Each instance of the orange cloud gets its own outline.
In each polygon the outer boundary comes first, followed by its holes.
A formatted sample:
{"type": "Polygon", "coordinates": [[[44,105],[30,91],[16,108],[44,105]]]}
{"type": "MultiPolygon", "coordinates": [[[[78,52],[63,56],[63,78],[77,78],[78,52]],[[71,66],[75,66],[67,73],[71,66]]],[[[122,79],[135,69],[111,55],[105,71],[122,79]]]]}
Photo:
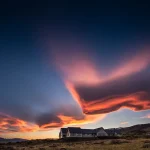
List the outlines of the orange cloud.
{"type": "Polygon", "coordinates": [[[147,96],[147,93],[145,92],[139,92],[127,95],[115,95],[102,98],[97,100],[87,101],[86,101],[80,97],[76,90],[75,90],[71,84],[67,84],[67,87],[70,92],[73,96],[73,97],[78,103],[82,108],[84,113],[87,114],[103,114],[118,110],[118,109],[123,108],[129,108],[135,111],[144,110],[150,109],[150,101],[149,99],[145,99],[143,98],[147,96]]]}
{"type": "Polygon", "coordinates": [[[38,125],[37,125],[30,123],[27,122],[19,119],[17,118],[12,117],[8,115],[1,113],[0,114],[0,132],[7,132],[5,133],[10,132],[30,132],[37,131],[39,129],[38,125]]]}
{"type": "Polygon", "coordinates": [[[130,123],[128,122],[122,122],[119,124],[124,125],[126,125],[130,123]]]}
{"type": "Polygon", "coordinates": [[[61,114],[57,116],[61,121],[60,123],[53,122],[51,123],[45,124],[40,127],[40,130],[46,130],[50,128],[55,128],[65,126],[70,126],[83,125],[93,122],[94,122],[98,120],[102,119],[106,116],[104,114],[102,115],[83,115],[83,116],[82,118],[78,118],[71,116],[66,116],[61,114]]]}
{"type": "Polygon", "coordinates": [[[43,130],[51,128],[55,128],[63,126],[63,123],[62,122],[58,123],[57,122],[53,122],[51,123],[45,124],[40,127],[40,130],[43,130]]]}
{"type": "Polygon", "coordinates": [[[118,109],[126,107],[131,109],[135,111],[142,110],[150,109],[149,103],[150,104],[149,100],[146,100],[144,103],[140,98],[145,95],[147,94],[144,92],[139,92],[137,93],[132,94],[128,95],[116,96],[111,97],[107,97],[103,99],[98,100],[84,103],[84,109],[86,113],[92,113],[93,111],[95,112],[102,113],[104,112],[105,114],[105,109],[107,113],[108,112],[119,110],[118,109]]]}
{"type": "Polygon", "coordinates": [[[72,117],[65,116],[61,115],[59,115],[59,118],[63,121],[64,127],[65,125],[68,126],[71,125],[69,126],[76,125],[82,125],[87,124],[92,122],[90,121],[94,122],[98,120],[98,119],[102,119],[106,116],[104,114],[102,115],[84,115],[84,119],[76,119],[72,117]]]}
{"type": "Polygon", "coordinates": [[[0,113],[0,133],[5,133],[22,132],[31,132],[42,131],[46,131],[50,129],[54,129],[60,127],[68,125],[82,125],[90,123],[92,119],[92,121],[96,121],[97,119],[101,119],[105,117],[105,115],[100,115],[102,116],[96,115],[85,115],[84,118],[78,118],[78,119],[74,117],[61,115],[56,116],[62,121],[58,122],[53,122],[45,124],[44,124],[41,126],[38,125],[34,123],[27,122],[23,120],[17,119],[19,118],[12,117],[8,115],[0,113]]]}

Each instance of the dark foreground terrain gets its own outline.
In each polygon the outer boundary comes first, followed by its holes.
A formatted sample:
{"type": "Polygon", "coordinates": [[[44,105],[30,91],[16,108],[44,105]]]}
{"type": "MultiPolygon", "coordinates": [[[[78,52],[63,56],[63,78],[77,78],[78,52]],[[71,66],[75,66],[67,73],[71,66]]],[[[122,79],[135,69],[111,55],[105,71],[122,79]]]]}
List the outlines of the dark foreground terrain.
{"type": "Polygon", "coordinates": [[[75,141],[68,141],[50,140],[37,140],[27,141],[15,143],[0,144],[0,150],[150,150],[150,139],[138,138],[140,139],[104,139],[106,140],[99,139],[93,140],[75,141]]]}

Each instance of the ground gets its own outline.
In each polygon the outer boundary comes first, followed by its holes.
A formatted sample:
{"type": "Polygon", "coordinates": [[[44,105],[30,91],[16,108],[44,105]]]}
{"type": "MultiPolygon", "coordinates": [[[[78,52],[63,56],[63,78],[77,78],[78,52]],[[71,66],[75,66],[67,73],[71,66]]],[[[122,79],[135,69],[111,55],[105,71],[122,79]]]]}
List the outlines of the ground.
{"type": "Polygon", "coordinates": [[[124,139],[111,139],[107,140],[96,140],[73,142],[56,141],[46,140],[40,140],[24,142],[14,144],[8,143],[10,144],[1,144],[0,146],[0,150],[150,150],[150,139],[134,139],[130,140],[124,139]]]}

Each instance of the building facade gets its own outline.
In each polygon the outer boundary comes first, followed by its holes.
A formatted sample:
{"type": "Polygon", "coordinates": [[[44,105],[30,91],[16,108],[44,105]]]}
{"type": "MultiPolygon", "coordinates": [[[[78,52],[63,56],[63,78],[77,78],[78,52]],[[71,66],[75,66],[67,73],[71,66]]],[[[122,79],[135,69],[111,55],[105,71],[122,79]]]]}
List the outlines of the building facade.
{"type": "Polygon", "coordinates": [[[79,137],[85,137],[83,138],[93,137],[108,136],[108,135],[102,127],[101,128],[91,129],[82,129],[79,127],[70,127],[66,128],[62,128],[60,129],[59,138],[63,138],[76,137],[76,138],[79,137]]]}
{"type": "Polygon", "coordinates": [[[61,139],[62,138],[66,138],[67,134],[67,128],[61,128],[59,134],[59,138],[61,139]]]}
{"type": "Polygon", "coordinates": [[[113,128],[111,129],[107,129],[105,130],[109,137],[110,136],[119,136],[117,137],[121,136],[121,134],[120,130],[116,129],[117,128],[113,128]]]}

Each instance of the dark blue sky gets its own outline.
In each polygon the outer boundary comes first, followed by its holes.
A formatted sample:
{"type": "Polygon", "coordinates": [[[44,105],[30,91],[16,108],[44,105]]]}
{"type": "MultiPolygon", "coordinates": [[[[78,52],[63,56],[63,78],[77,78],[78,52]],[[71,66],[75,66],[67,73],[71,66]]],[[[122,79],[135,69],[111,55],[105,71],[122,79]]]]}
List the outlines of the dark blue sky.
{"type": "MultiPolygon", "coordinates": [[[[10,132],[15,130],[15,133],[21,132],[21,137],[24,137],[24,131],[29,132],[29,127],[38,130],[44,130],[72,124],[71,117],[75,120],[72,125],[77,124],[91,123],[92,119],[99,119],[104,127],[120,126],[120,122],[129,122],[130,119],[122,120],[118,117],[116,120],[115,113],[118,116],[118,109],[127,108],[138,112],[136,117],[135,113],[125,110],[119,114],[122,115],[140,118],[138,121],[134,121],[129,125],[149,122],[148,118],[150,106],[149,100],[150,84],[149,78],[150,52],[149,46],[150,40],[150,4],[140,1],[81,1],[83,2],[61,1],[53,2],[47,0],[43,1],[9,1],[1,2],[0,7],[0,103],[0,123],[2,136],[7,137],[13,137],[10,132]],[[26,124],[25,130],[17,120],[23,120],[26,124]],[[108,125],[109,119],[117,124],[108,125]],[[104,119],[105,113],[111,113],[104,119]],[[3,125],[4,120],[8,120],[7,124],[3,125]],[[89,101],[95,103],[91,107],[89,101]],[[13,121],[12,126],[8,121],[13,121]],[[120,89],[114,88],[114,86],[122,88],[120,89]],[[68,117],[65,120],[62,116],[68,117]],[[93,118],[88,114],[93,114],[93,118]],[[96,108],[95,101],[98,105],[96,108]]],[[[36,136],[31,134],[31,138],[40,137],[40,132],[36,136]]],[[[97,124],[84,125],[91,128],[97,124]]],[[[51,137],[58,135],[56,131],[51,137]]]]}

